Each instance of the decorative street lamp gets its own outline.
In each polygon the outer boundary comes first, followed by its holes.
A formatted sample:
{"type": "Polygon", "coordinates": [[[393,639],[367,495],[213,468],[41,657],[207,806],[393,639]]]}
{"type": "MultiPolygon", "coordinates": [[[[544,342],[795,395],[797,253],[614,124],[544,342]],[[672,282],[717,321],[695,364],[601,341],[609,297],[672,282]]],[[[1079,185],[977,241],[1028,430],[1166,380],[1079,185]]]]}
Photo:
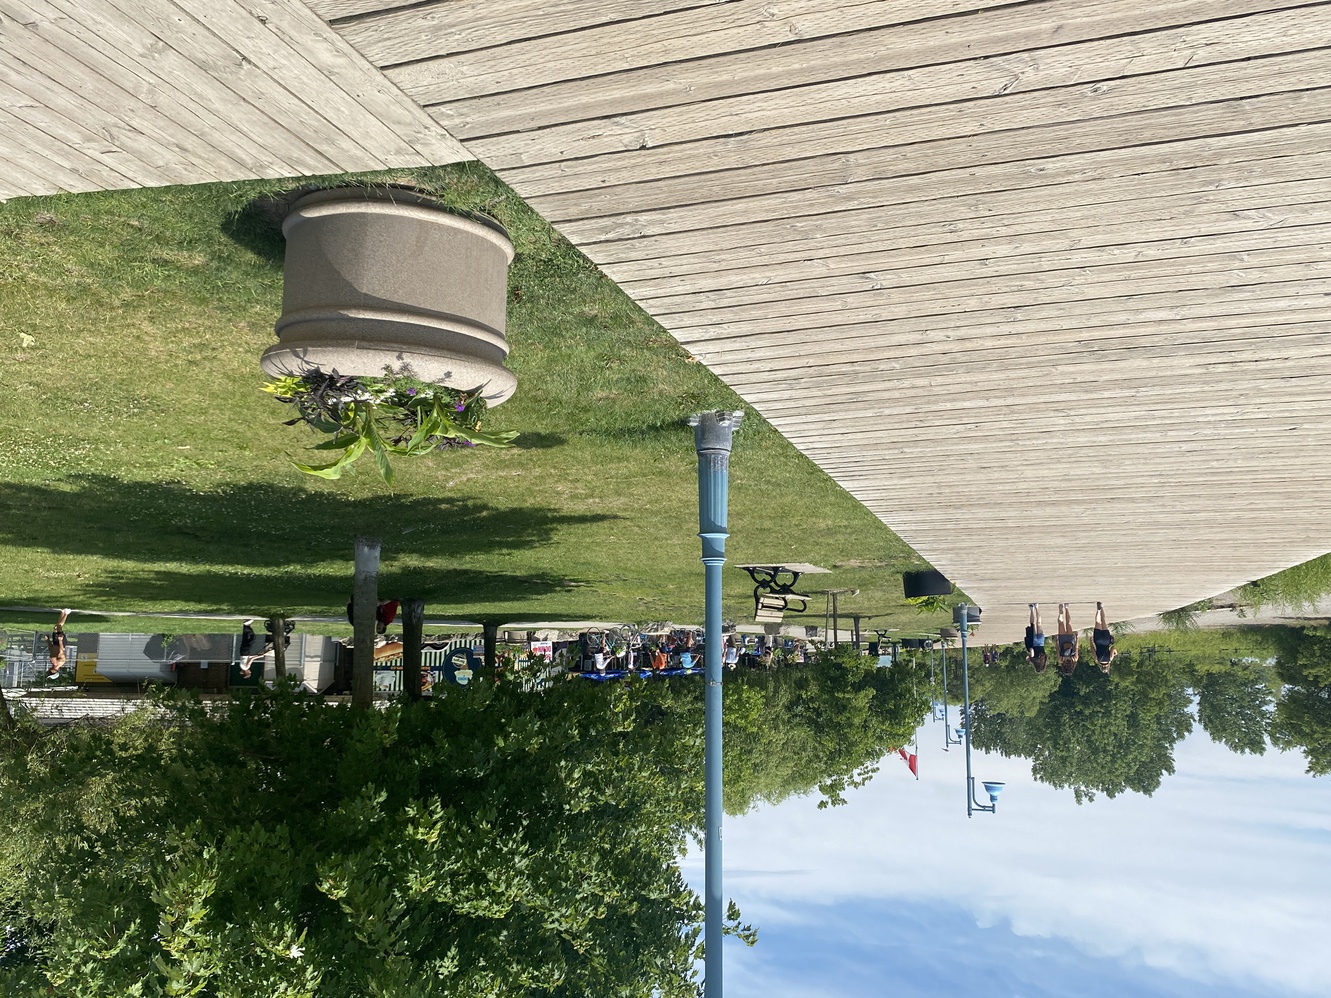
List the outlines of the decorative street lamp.
{"type": "MultiPolygon", "coordinates": [[[[946,657],[947,640],[944,631],[940,629],[942,663],[941,667],[943,683],[943,723],[945,738],[945,745],[944,750],[948,751],[951,745],[961,745],[963,741],[962,728],[956,728],[957,734],[954,740],[948,714],[947,668],[946,657]]],[[[963,726],[965,723],[964,704],[963,706],[963,726]]]]}
{"type": "Polygon", "coordinates": [[[971,755],[971,725],[969,716],[970,702],[969,696],[967,642],[972,609],[975,609],[974,622],[978,624],[979,610],[962,603],[954,609],[954,619],[959,625],[962,648],[963,670],[963,715],[967,785],[967,813],[970,818],[975,810],[996,812],[997,799],[1005,784],[1001,782],[984,781],[983,786],[989,797],[989,804],[982,804],[975,796],[975,779],[972,774],[971,755]]]}
{"type": "Polygon", "coordinates": [[[700,537],[702,541],[702,561],[705,567],[705,855],[705,911],[704,998],[721,998],[723,991],[722,961],[723,943],[722,854],[721,846],[722,798],[722,567],[725,561],[725,542],[728,536],[728,468],[734,430],[740,423],[743,412],[709,411],[688,418],[694,429],[698,460],[700,537]]]}

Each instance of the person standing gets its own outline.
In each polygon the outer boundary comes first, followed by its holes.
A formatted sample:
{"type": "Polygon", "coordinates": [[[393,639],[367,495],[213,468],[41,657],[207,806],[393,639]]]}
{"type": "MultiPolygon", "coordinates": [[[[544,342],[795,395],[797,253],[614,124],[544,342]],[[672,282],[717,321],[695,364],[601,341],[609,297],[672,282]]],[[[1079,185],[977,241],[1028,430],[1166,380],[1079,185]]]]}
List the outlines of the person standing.
{"type": "Polygon", "coordinates": [[[1060,669],[1065,676],[1073,675],[1078,662],[1079,648],[1079,636],[1072,626],[1070,615],[1070,604],[1062,603],[1059,607],[1059,617],[1057,641],[1057,649],[1060,669]]]}
{"type": "Polygon", "coordinates": [[[45,678],[52,679],[59,678],[61,669],[67,664],[67,657],[68,643],[63,627],[73,609],[65,608],[60,611],[59,617],[52,631],[47,638],[50,666],[45,678]]]}
{"type": "Polygon", "coordinates": [[[242,627],[242,634],[239,650],[239,658],[240,674],[242,678],[247,679],[251,677],[252,668],[254,663],[264,658],[271,643],[273,636],[266,634],[262,639],[258,636],[253,627],[255,620],[251,618],[244,621],[242,627]]]}
{"type": "Polygon", "coordinates": [[[1043,673],[1047,666],[1047,655],[1045,647],[1045,635],[1043,631],[1038,604],[1032,602],[1029,606],[1030,616],[1025,635],[1025,645],[1027,657],[1038,673],[1043,673]]]}
{"type": "Polygon", "coordinates": [[[1117,654],[1113,634],[1109,627],[1102,603],[1097,602],[1097,608],[1093,634],[1096,662],[1102,672],[1108,675],[1112,663],[1117,654]]]}

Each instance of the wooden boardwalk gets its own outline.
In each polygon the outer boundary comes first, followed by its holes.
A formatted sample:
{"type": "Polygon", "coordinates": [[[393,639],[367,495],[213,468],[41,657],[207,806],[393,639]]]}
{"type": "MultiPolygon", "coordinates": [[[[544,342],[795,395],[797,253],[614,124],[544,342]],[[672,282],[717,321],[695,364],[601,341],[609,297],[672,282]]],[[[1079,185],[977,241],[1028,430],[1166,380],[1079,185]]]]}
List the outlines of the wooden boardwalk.
{"type": "Polygon", "coordinates": [[[1331,4],[1284,0],[884,0],[578,0],[555,6],[530,0],[463,0],[411,5],[370,0],[311,0],[348,41],[502,176],[804,452],[985,606],[991,640],[1019,637],[1027,601],[1078,603],[1074,622],[1087,626],[1097,599],[1118,619],[1168,610],[1331,549],[1331,129],[1331,4]]]}
{"type": "Polygon", "coordinates": [[[1166,610],[1331,550],[1331,377],[1331,3],[1300,0],[594,0],[309,0],[310,17],[295,0],[0,0],[0,195],[88,185],[119,186],[397,165],[462,157],[445,132],[460,138],[803,451],[982,604],[992,641],[1016,636],[1027,601],[1075,601],[1080,624],[1100,598],[1118,619],[1166,610]],[[117,101],[102,129],[88,105],[117,101]],[[32,145],[33,129],[65,145],[32,145]]]}
{"type": "Polygon", "coordinates": [[[0,0],[0,200],[24,195],[359,171],[461,161],[472,156],[298,0],[0,0]]]}

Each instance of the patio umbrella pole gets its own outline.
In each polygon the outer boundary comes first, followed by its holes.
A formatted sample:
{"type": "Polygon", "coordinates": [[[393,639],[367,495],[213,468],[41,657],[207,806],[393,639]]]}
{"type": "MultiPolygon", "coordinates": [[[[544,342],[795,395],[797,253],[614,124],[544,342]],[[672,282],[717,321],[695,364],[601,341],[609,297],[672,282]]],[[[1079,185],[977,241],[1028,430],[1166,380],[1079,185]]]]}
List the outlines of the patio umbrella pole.
{"type": "Polygon", "coordinates": [[[742,418],[742,412],[711,411],[689,417],[695,429],[695,445],[698,457],[700,535],[705,576],[705,912],[704,998],[721,998],[723,991],[722,954],[724,907],[723,902],[721,834],[722,810],[722,567],[725,561],[725,542],[727,537],[728,469],[733,433],[742,418]]]}

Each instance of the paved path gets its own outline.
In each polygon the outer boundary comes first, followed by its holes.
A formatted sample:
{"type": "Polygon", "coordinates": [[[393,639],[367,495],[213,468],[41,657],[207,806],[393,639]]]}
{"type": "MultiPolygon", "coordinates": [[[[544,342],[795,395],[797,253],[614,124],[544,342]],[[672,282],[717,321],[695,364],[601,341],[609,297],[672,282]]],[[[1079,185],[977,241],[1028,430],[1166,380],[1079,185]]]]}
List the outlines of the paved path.
{"type": "MultiPolygon", "coordinates": [[[[923,0],[446,0],[309,0],[342,40],[502,176],[801,449],[985,606],[990,640],[1016,637],[1027,601],[1075,601],[1080,625],[1100,598],[1119,619],[1170,609],[1331,549],[1331,518],[1322,510],[1331,480],[1331,4],[1286,0],[923,0]]],[[[91,30],[97,10],[116,21],[178,8],[191,33],[201,24],[240,53],[280,32],[263,10],[296,24],[295,0],[0,0],[0,17],[15,7],[62,13],[36,32],[91,30]]],[[[321,106],[308,115],[264,114],[293,133],[315,121],[340,168],[358,169],[352,147],[387,160],[376,139],[321,106]]],[[[45,163],[0,129],[0,176],[47,179],[45,163]]],[[[241,102],[237,80],[283,68],[270,58],[208,68],[241,102]]],[[[308,47],[288,31],[281,43],[302,53],[327,52],[327,31],[311,25],[308,47]]],[[[226,149],[211,126],[190,135],[226,149]]],[[[34,113],[3,105],[5,123],[34,113]]]]}

